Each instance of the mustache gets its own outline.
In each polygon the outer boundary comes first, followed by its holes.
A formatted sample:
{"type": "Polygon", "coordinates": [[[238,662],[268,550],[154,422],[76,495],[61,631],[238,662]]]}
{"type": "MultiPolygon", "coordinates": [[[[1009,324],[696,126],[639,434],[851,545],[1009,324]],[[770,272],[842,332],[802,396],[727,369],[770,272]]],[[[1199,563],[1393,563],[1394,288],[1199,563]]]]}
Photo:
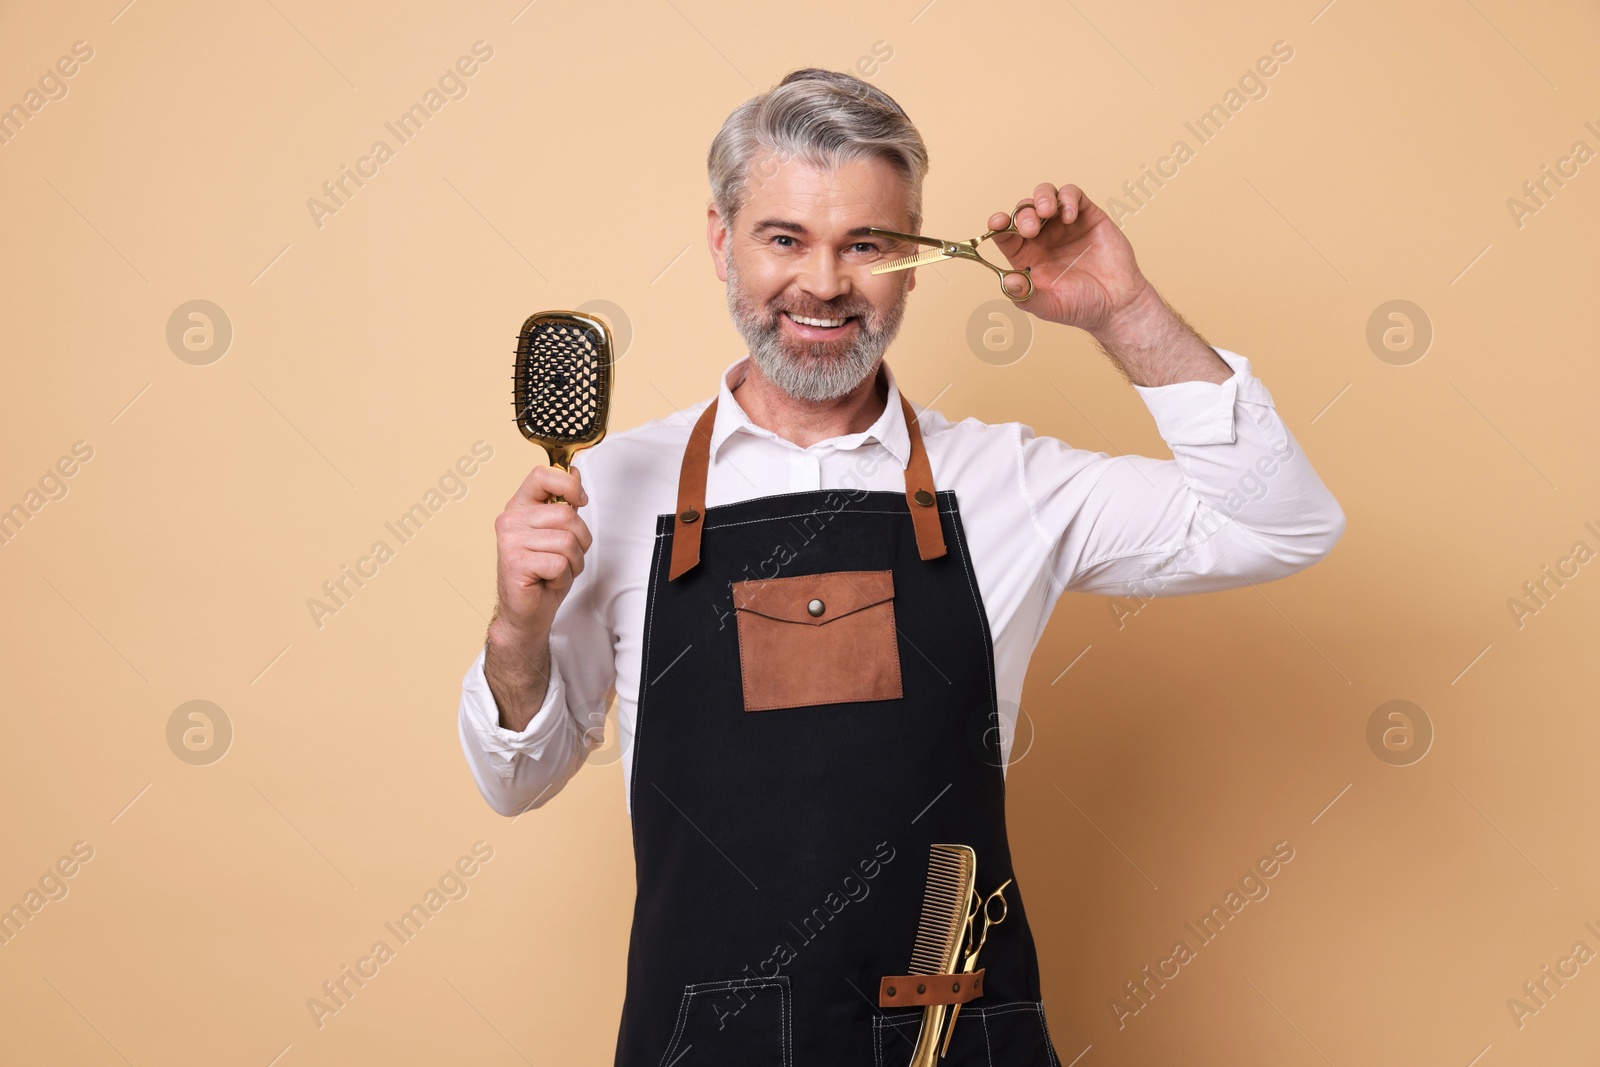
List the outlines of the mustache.
{"type": "Polygon", "coordinates": [[[826,319],[843,318],[868,318],[870,314],[870,308],[862,307],[827,309],[809,309],[790,306],[774,306],[773,311],[774,317],[779,311],[810,318],[826,319]]]}

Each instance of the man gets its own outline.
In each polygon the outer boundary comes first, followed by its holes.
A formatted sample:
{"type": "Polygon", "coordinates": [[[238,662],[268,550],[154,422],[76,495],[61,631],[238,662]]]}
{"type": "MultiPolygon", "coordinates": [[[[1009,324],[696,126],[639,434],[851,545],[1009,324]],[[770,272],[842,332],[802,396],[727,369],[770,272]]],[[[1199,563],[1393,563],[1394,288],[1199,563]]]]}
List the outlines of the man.
{"type": "MultiPolygon", "coordinates": [[[[1219,589],[1286,576],[1326,556],[1343,531],[1343,515],[1283,424],[1245,357],[1207,345],[1154,291],[1117,226],[1074,185],[1038,184],[996,247],[1036,282],[1023,310],[1089,332],[1140,393],[1175,457],[1169,461],[1082,451],[1016,423],[952,422],[903,398],[883,357],[896,334],[916,271],[869,272],[913,249],[869,234],[870,227],[917,233],[926,151],[908,116],[882,91],[846,75],[803,69],[732,113],[710,149],[709,248],[749,354],[726,369],[716,399],[608,437],[567,471],[535,466],[498,519],[498,605],[483,652],[464,678],[459,736],[481,793],[507,816],[547,802],[602,741],[604,714],[615,694],[638,886],[616,1063],[626,1066],[706,1063],[795,1067],[909,1063],[928,1002],[959,1003],[962,976],[894,983],[909,970],[933,843],[964,843],[976,852],[979,895],[1013,878],[1003,813],[1008,730],[994,728],[998,706],[1019,701],[1029,656],[1062,592],[1156,595],[1219,589]]],[[[1014,881],[1003,893],[1010,911],[981,950],[982,993],[962,1004],[944,1064],[1054,1064],[1022,893],[1014,881]]]]}

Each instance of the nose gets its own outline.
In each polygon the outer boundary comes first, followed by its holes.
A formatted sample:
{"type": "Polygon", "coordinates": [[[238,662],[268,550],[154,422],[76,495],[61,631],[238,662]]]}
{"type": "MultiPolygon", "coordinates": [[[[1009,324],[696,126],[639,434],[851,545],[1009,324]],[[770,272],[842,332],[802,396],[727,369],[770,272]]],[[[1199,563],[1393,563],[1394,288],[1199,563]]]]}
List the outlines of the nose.
{"type": "Polygon", "coordinates": [[[800,288],[819,302],[827,303],[851,292],[851,279],[848,271],[844,269],[833,251],[827,248],[819,248],[813,255],[808,257],[797,279],[800,288]]]}

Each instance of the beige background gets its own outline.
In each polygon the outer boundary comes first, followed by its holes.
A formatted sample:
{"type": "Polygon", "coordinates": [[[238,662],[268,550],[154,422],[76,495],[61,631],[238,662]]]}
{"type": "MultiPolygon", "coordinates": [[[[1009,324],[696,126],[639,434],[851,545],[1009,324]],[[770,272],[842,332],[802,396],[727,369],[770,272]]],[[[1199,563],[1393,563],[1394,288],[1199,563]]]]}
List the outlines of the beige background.
{"type": "MultiPolygon", "coordinates": [[[[612,300],[632,324],[611,425],[622,429],[710,395],[717,371],[742,352],[704,248],[705,150],[730,109],[799,65],[865,68],[917,121],[933,153],[927,230],[962,237],[1044,180],[1076,182],[1104,206],[1281,39],[1295,55],[1125,226],[1148,276],[1212,342],[1245,353],[1349,517],[1345,539],[1319,567],[1262,588],[1150,602],[1120,622],[1104,598],[1064,599],[1035,656],[1023,706],[1034,738],[1010,776],[1012,842],[1038,940],[1049,1021],[1063,1064],[1552,1064],[1600,1058],[1600,962],[1587,965],[1519,1028],[1506,1002],[1581,940],[1600,952],[1600,827],[1593,653],[1600,568],[1585,566],[1519,628],[1506,603],[1581,541],[1600,551],[1600,483],[1592,463],[1600,164],[1588,164],[1519,228],[1506,202],[1600,125],[1599,18],[1591,4],[1493,1],[1194,4],[725,3],[365,5],[109,3],[8,6],[0,18],[0,104],[16,103],[80,39],[94,54],[0,151],[4,204],[0,506],[16,504],[80,440],[94,455],[0,552],[3,603],[0,903],[18,902],[80,840],[94,855],[0,952],[0,1060],[79,1064],[610,1063],[622,989],[633,867],[618,767],[610,749],[545,808],[508,822],[481,802],[457,746],[456,695],[494,597],[491,519],[539,453],[514,431],[506,388],[514,334],[529,312],[612,300]],[[1270,888],[1120,1029],[1108,1004],[1280,840],[1296,850],[1270,888]],[[494,458],[320,630],[305,605],[481,439],[494,458]],[[320,1030],[305,1004],[481,840],[494,858],[320,1030]],[[1394,366],[1368,348],[1368,317],[1396,298],[1420,304],[1436,334],[1423,359],[1394,366]],[[168,748],[167,721],[191,699],[220,706],[235,734],[221,761],[190,766],[168,748]],[[1422,760],[1395,767],[1368,746],[1368,718],[1396,698],[1415,702],[1436,733],[1422,760]],[[234,336],[220,361],[192,366],[167,346],[168,317],[195,298],[223,308],[234,336]],[[384,130],[480,39],[494,54],[409,144],[384,130]],[[320,229],[305,202],[382,137],[395,155],[320,229]]],[[[1002,367],[978,359],[963,340],[970,314],[995,296],[993,275],[957,264],[925,272],[890,360],[909,395],[955,418],[1015,419],[1089,449],[1166,455],[1145,408],[1080,333],[1043,323],[1027,355],[1002,367]]]]}

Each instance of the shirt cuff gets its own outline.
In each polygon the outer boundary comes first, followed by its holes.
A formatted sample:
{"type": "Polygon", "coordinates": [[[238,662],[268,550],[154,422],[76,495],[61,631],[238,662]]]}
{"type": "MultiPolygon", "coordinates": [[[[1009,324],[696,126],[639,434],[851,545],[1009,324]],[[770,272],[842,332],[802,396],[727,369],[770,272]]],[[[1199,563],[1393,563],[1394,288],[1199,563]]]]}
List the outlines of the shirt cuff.
{"type": "Polygon", "coordinates": [[[462,703],[475,734],[484,752],[490,756],[493,769],[500,778],[508,780],[513,776],[515,755],[522,753],[537,761],[555,737],[565,714],[564,686],[555,659],[551,657],[549,677],[545,697],[539,709],[522,731],[514,731],[499,726],[499,710],[484,673],[485,652],[481,650],[464,677],[462,687],[462,703]]]}
{"type": "Polygon", "coordinates": [[[1273,399],[1262,383],[1252,375],[1248,358],[1233,352],[1213,346],[1213,350],[1234,370],[1233,376],[1220,383],[1196,380],[1157,386],[1134,386],[1155,419],[1158,430],[1168,445],[1202,445],[1235,443],[1234,408],[1238,402],[1274,407],[1273,399]]]}

